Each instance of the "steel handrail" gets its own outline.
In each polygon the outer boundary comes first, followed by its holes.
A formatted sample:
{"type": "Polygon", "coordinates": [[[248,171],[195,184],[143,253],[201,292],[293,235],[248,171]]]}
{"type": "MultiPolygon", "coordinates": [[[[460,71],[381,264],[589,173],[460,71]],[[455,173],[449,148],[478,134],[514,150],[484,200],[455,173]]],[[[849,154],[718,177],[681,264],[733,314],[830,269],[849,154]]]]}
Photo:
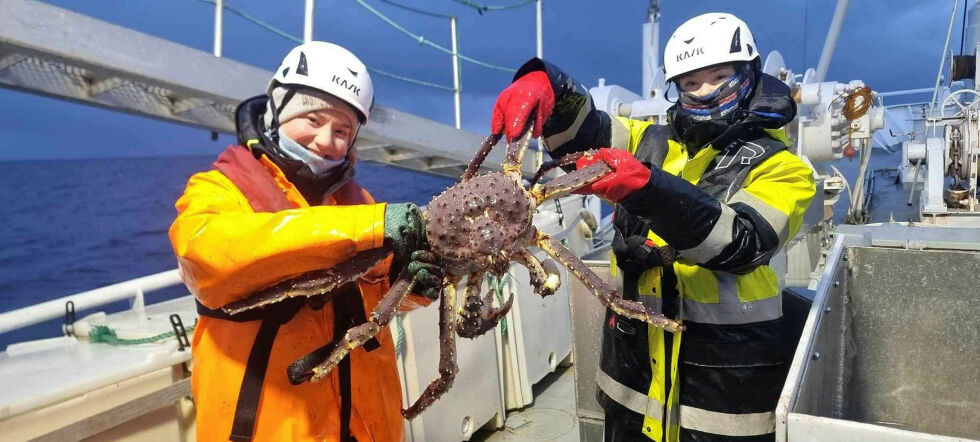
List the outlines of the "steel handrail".
{"type": "Polygon", "coordinates": [[[61,317],[65,315],[67,301],[73,302],[75,309],[80,310],[88,309],[113,302],[137,297],[144,293],[178,285],[183,283],[177,269],[170,270],[63,297],[7,312],[0,313],[0,333],[4,333],[61,317]]]}

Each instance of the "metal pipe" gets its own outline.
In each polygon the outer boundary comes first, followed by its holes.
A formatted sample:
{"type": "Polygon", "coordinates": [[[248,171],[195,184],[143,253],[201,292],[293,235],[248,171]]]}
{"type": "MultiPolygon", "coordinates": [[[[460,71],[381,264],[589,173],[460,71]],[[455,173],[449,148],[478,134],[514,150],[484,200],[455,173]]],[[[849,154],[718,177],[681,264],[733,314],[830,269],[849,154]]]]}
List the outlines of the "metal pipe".
{"type": "Polygon", "coordinates": [[[880,97],[884,97],[897,96],[930,92],[934,91],[934,88],[919,88],[917,89],[912,89],[893,91],[880,93],[876,94],[880,97]]]}
{"type": "Polygon", "coordinates": [[[214,30],[214,40],[213,53],[217,58],[222,56],[223,10],[223,0],[215,0],[215,7],[214,30]]]}
{"type": "Polygon", "coordinates": [[[304,42],[309,42],[313,40],[314,13],[315,7],[315,0],[305,0],[304,23],[304,42]]]}
{"type": "Polygon", "coordinates": [[[854,201],[852,201],[852,218],[855,222],[862,224],[866,222],[865,216],[866,212],[865,207],[867,179],[867,170],[870,160],[872,149],[868,140],[860,140],[861,162],[859,168],[859,173],[854,191],[855,195],[853,195],[854,201]]]}
{"type": "Polygon", "coordinates": [[[454,93],[455,127],[461,129],[461,86],[459,66],[458,49],[457,20],[455,16],[451,16],[450,21],[452,48],[453,82],[454,93]]]}
{"type": "Polygon", "coordinates": [[[921,162],[921,158],[916,160],[912,188],[911,187],[909,198],[907,202],[907,206],[911,206],[916,192],[917,186],[918,176],[920,168],[921,162]]]}
{"type": "Polygon", "coordinates": [[[536,56],[539,58],[543,58],[543,49],[542,8],[542,0],[536,0],[536,56]]]}
{"type": "MultiPolygon", "coordinates": [[[[942,78],[942,74],[945,66],[946,56],[949,48],[949,44],[954,23],[958,4],[958,0],[953,0],[953,6],[944,47],[942,54],[940,66],[938,70],[928,115],[930,118],[934,116],[934,110],[938,95],[940,82],[942,78]]],[[[934,136],[938,129],[938,125],[934,125],[933,130],[934,136]]]]}
{"type": "Polygon", "coordinates": [[[137,295],[138,289],[147,292],[181,284],[181,279],[177,269],[167,271],[142,277],[84,292],[52,300],[0,314],[0,334],[64,316],[66,302],[70,300],[74,303],[76,310],[80,311],[117,301],[132,298],[137,295]]]}
{"type": "Polygon", "coordinates": [[[850,0],[838,0],[833,17],[818,64],[815,82],[823,82],[826,76],[829,67],[844,18],[850,0]]]}
{"type": "Polygon", "coordinates": [[[644,99],[652,97],[653,86],[653,82],[660,64],[659,57],[659,0],[651,0],[647,13],[647,22],[642,25],[642,76],[641,95],[644,99]]]}

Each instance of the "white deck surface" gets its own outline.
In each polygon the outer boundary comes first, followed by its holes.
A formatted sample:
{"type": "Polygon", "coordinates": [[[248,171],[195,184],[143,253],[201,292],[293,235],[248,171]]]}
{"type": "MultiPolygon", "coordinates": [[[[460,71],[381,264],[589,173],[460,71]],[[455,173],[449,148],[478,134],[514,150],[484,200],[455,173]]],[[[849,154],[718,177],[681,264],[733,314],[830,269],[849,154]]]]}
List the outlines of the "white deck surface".
{"type": "MultiPolygon", "coordinates": [[[[177,341],[172,338],[153,344],[126,346],[113,346],[106,344],[90,344],[72,337],[59,337],[10,345],[5,352],[0,353],[0,419],[45,406],[142,374],[191,360],[190,350],[178,351],[177,341]]],[[[113,326],[122,337],[140,331],[143,336],[171,331],[169,314],[179,312],[186,327],[191,327],[196,316],[192,297],[184,297],[147,306],[144,316],[130,310],[112,315],[113,326]]]]}
{"type": "Polygon", "coordinates": [[[556,371],[534,386],[535,401],[531,406],[508,413],[504,428],[497,431],[482,430],[474,434],[470,441],[493,442],[555,441],[564,442],[578,442],[580,439],[575,407],[575,386],[574,374],[571,367],[559,367],[556,371]]]}

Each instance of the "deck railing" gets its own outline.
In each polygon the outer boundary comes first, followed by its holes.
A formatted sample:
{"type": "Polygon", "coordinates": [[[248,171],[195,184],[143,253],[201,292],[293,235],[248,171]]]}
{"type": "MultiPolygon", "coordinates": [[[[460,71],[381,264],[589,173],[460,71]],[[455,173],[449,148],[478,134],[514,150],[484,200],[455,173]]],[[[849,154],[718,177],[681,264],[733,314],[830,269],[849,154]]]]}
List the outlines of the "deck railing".
{"type": "Polygon", "coordinates": [[[76,310],[84,310],[118,301],[142,297],[144,293],[162,289],[182,284],[177,268],[169,271],[162,272],[111,285],[63,297],[7,312],[0,313],[0,333],[4,333],[61,317],[66,314],[66,305],[70,300],[76,310]]]}

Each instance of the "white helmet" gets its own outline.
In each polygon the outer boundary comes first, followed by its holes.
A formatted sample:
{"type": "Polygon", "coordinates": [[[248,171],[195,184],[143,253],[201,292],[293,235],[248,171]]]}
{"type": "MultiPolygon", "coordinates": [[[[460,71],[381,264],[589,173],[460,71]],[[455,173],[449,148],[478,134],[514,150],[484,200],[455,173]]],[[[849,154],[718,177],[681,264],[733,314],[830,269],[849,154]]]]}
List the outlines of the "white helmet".
{"type": "Polygon", "coordinates": [[[706,13],[690,19],[678,27],[666,43],[664,55],[664,69],[667,82],[675,80],[679,76],[706,67],[727,62],[750,61],[759,58],[758,49],[752,34],[745,22],[730,13],[706,13]]]}
{"type": "Polygon", "coordinates": [[[369,118],[374,96],[373,91],[373,83],[365,65],[353,53],[338,45],[320,41],[312,41],[297,46],[287,54],[268,85],[267,93],[271,98],[273,89],[278,85],[299,85],[319,90],[330,94],[348,103],[360,114],[361,124],[365,124],[369,118]]]}

